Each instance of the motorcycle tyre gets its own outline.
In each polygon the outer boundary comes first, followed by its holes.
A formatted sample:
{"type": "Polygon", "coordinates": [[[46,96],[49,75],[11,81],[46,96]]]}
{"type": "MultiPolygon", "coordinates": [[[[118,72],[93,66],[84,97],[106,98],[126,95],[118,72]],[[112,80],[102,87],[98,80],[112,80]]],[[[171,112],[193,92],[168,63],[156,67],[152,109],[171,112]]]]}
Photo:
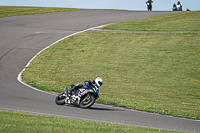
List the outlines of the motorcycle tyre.
{"type": "Polygon", "coordinates": [[[84,98],[80,101],[79,106],[79,107],[84,108],[88,108],[92,106],[95,102],[96,99],[94,95],[91,94],[90,97],[92,100],[86,105],[82,105],[82,104],[87,97],[87,95],[83,97],[84,98]]]}
{"type": "Polygon", "coordinates": [[[55,101],[56,104],[59,105],[64,105],[65,103],[65,98],[67,97],[65,97],[62,99],[59,98],[59,96],[64,94],[64,92],[60,93],[60,94],[56,96],[55,101]]]}

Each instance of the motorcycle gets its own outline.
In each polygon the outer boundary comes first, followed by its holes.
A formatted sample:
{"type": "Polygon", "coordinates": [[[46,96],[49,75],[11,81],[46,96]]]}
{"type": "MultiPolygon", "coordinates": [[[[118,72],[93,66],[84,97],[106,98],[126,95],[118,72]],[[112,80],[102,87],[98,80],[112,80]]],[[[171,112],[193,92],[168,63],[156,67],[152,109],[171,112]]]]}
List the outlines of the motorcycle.
{"type": "MultiPolygon", "coordinates": [[[[92,106],[95,102],[95,100],[99,98],[99,88],[95,87],[91,88],[93,89],[88,88],[88,86],[84,85],[82,87],[74,91],[71,96],[68,96],[68,89],[69,88],[65,87],[64,92],[61,93],[57,95],[55,99],[55,103],[58,105],[70,104],[75,105],[82,108],[88,108],[92,106]]],[[[73,85],[70,86],[73,87],[73,85]]]]}

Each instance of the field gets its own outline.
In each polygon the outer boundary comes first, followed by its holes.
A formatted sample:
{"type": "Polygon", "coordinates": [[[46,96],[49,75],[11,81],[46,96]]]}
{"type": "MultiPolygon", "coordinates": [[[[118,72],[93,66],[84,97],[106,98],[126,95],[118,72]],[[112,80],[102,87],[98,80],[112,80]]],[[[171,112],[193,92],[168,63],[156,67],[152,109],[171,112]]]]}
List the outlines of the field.
{"type": "Polygon", "coordinates": [[[84,9],[68,8],[62,8],[46,7],[28,7],[12,6],[0,6],[0,17],[5,17],[16,16],[25,15],[40,14],[46,13],[61,12],[71,11],[82,10],[87,10],[89,9],[84,9]]]}
{"type": "Polygon", "coordinates": [[[139,19],[135,20],[121,22],[106,26],[100,29],[114,30],[118,30],[137,31],[200,31],[200,22],[199,24],[200,16],[200,11],[194,11],[192,12],[182,12],[174,13],[163,15],[146,18],[139,19]]]}
{"type": "Polygon", "coordinates": [[[15,132],[26,133],[55,133],[55,132],[60,133],[76,132],[77,133],[103,133],[107,132],[112,133],[120,133],[124,132],[129,133],[142,133],[146,132],[151,133],[160,133],[158,132],[167,133],[186,133],[184,132],[174,131],[170,131],[157,129],[147,128],[134,126],[122,125],[111,123],[95,122],[79,120],[75,120],[66,118],[55,117],[49,116],[36,115],[32,114],[28,114],[17,112],[0,111],[0,132],[3,133],[17,133],[15,132]]]}

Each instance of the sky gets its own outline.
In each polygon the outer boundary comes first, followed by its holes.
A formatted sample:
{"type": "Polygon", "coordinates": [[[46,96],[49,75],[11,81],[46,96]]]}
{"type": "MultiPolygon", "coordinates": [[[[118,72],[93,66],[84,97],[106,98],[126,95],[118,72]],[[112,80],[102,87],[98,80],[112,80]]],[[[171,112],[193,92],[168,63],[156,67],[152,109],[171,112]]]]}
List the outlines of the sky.
{"type": "MultiPolygon", "coordinates": [[[[0,0],[0,5],[3,6],[23,6],[50,7],[56,7],[73,8],[77,8],[96,9],[109,9],[130,10],[143,11],[147,10],[146,1],[148,0],[0,0]]],[[[153,0],[153,11],[170,11],[172,10],[172,6],[175,2],[177,5],[178,0],[153,0]]],[[[183,6],[183,11],[185,11],[188,7],[191,11],[200,10],[200,0],[180,0],[183,6]]]]}

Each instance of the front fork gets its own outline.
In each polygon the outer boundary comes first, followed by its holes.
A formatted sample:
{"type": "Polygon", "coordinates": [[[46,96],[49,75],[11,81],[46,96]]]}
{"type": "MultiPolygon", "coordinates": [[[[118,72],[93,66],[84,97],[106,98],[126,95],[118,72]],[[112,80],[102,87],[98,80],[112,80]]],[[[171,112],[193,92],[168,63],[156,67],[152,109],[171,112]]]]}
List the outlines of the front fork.
{"type": "Polygon", "coordinates": [[[68,88],[66,87],[65,86],[64,93],[68,95],[68,88]]]}
{"type": "Polygon", "coordinates": [[[66,96],[65,103],[70,104],[70,100],[68,94],[68,89],[69,88],[65,87],[64,92],[66,96]]]}

